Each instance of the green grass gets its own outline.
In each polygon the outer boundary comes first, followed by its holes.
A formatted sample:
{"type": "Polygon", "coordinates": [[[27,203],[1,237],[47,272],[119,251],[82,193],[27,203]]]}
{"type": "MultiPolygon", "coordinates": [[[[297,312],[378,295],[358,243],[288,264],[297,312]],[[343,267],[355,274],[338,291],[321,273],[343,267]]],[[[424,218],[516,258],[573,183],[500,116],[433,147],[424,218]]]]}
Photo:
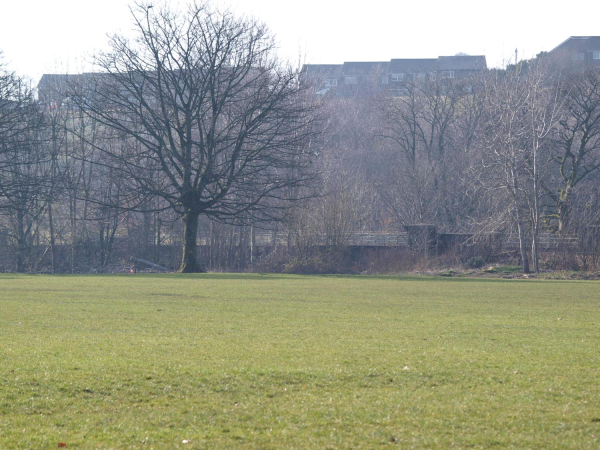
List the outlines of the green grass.
{"type": "Polygon", "coordinates": [[[519,448],[600,448],[600,282],[577,281],[307,276],[209,274],[205,275],[65,276],[0,276],[0,448],[56,448],[62,441],[70,448],[386,448],[508,447],[519,448]]]}

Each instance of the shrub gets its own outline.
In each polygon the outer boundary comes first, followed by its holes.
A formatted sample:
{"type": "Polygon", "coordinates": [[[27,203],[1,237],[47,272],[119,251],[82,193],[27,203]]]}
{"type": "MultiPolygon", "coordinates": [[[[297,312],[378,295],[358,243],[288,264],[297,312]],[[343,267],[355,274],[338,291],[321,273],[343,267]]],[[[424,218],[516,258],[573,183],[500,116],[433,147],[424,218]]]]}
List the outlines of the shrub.
{"type": "Polygon", "coordinates": [[[467,261],[466,265],[470,268],[476,269],[481,268],[485,264],[485,260],[483,258],[479,257],[472,257],[467,261]]]}

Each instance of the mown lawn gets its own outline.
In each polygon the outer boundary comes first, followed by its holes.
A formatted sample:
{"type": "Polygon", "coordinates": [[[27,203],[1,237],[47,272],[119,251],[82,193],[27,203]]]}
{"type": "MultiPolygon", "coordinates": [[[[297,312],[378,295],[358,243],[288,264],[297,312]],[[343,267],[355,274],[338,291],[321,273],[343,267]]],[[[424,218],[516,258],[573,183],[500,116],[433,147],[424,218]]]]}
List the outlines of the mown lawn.
{"type": "Polygon", "coordinates": [[[487,447],[542,448],[600,448],[600,282],[559,281],[209,274],[205,275],[57,276],[0,276],[0,448],[56,448],[63,442],[70,448],[408,448],[487,447]]]}

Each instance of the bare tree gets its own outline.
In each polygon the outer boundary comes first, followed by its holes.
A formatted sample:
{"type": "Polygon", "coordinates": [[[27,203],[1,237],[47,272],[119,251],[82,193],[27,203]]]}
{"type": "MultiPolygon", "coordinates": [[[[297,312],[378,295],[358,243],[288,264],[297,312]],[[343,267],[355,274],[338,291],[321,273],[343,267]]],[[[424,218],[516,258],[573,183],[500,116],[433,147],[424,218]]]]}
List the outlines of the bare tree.
{"type": "Polygon", "coordinates": [[[571,75],[560,88],[560,93],[564,100],[563,114],[559,123],[553,150],[553,158],[558,164],[558,189],[550,189],[550,194],[556,206],[556,215],[558,219],[558,229],[560,233],[567,229],[571,210],[572,198],[577,187],[592,174],[600,169],[600,72],[593,70],[571,75]]]}
{"type": "Polygon", "coordinates": [[[76,97],[81,108],[121,137],[123,144],[119,149],[103,149],[108,157],[107,162],[125,181],[124,188],[135,194],[128,206],[132,209],[156,196],[161,197],[184,219],[184,247],[180,272],[195,272],[201,270],[195,258],[198,220],[201,214],[220,221],[270,220],[279,218],[285,204],[298,199],[285,196],[291,185],[309,187],[315,176],[310,163],[314,156],[308,149],[315,132],[314,107],[304,95],[295,70],[281,65],[273,55],[273,40],[266,27],[254,21],[237,19],[229,12],[215,10],[207,4],[195,4],[184,14],[140,4],[132,12],[137,35],[133,42],[116,35],[111,40],[112,51],[97,57],[97,63],[104,73],[85,77],[76,97]]]}
{"type": "Polygon", "coordinates": [[[378,132],[385,143],[382,148],[381,173],[387,175],[378,180],[378,190],[400,223],[433,223],[453,230],[464,228],[466,221],[465,214],[471,206],[464,187],[467,151],[472,144],[480,115],[480,96],[474,94],[471,79],[457,81],[449,79],[420,78],[416,77],[402,82],[402,96],[383,98],[380,102],[381,113],[378,132]]]}
{"type": "Polygon", "coordinates": [[[0,232],[8,236],[15,244],[15,271],[24,272],[28,256],[32,256],[33,239],[36,235],[40,220],[53,194],[52,168],[54,161],[46,141],[44,120],[33,100],[32,93],[21,78],[11,72],[3,71],[0,66],[0,212],[6,219],[0,232]]]}
{"type": "Polygon", "coordinates": [[[530,230],[532,238],[531,251],[535,271],[539,271],[538,254],[538,235],[541,213],[541,198],[543,194],[540,185],[543,175],[543,168],[549,167],[544,162],[549,160],[549,136],[558,119],[559,101],[552,89],[548,88],[546,74],[541,66],[531,67],[524,73],[520,72],[518,65],[515,70],[490,74],[486,81],[485,123],[483,123],[484,151],[482,159],[487,170],[487,188],[498,189],[509,194],[511,208],[517,228],[523,269],[523,273],[528,273],[530,269],[527,251],[527,231],[530,230]]]}

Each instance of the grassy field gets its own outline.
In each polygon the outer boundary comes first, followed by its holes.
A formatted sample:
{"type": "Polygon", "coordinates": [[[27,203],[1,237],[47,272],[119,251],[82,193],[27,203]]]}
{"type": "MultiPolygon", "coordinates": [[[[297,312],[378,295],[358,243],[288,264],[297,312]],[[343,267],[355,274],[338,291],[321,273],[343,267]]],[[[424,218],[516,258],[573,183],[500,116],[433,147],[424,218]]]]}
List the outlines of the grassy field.
{"type": "Polygon", "coordinates": [[[600,282],[410,278],[209,274],[205,275],[59,276],[0,276],[0,448],[56,448],[63,442],[70,448],[386,448],[508,447],[521,448],[600,448],[600,282]]]}

